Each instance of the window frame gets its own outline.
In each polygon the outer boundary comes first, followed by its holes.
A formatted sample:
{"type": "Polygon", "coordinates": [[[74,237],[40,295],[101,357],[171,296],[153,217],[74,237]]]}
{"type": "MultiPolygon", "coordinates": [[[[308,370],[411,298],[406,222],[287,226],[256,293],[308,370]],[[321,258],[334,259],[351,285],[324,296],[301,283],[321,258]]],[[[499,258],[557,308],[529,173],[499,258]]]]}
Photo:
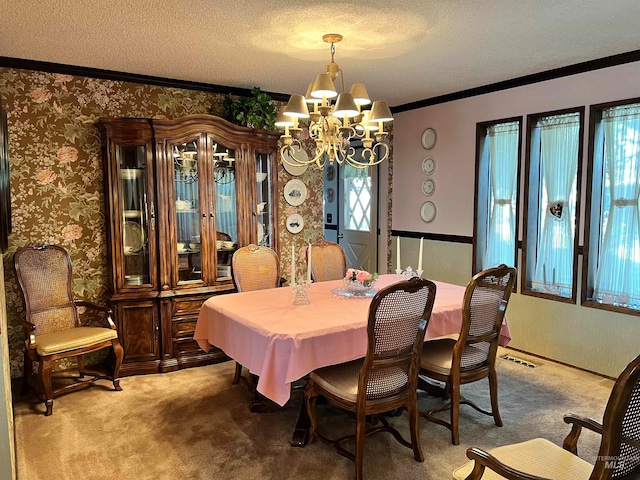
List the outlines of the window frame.
{"type": "MultiPolygon", "coordinates": [[[[581,306],[636,316],[640,316],[640,309],[634,309],[622,306],[602,303],[590,299],[589,297],[593,292],[595,281],[591,282],[590,275],[596,273],[590,271],[597,262],[597,252],[591,253],[592,220],[595,215],[591,208],[595,206],[593,199],[594,179],[596,128],[600,123],[603,111],[609,108],[630,104],[640,103],[640,97],[590,105],[589,116],[589,128],[586,181],[584,241],[583,254],[581,288],[581,306]]],[[[597,203],[598,233],[601,227],[602,203],[597,203]]]]}
{"type": "MultiPolygon", "coordinates": [[[[578,293],[578,262],[580,231],[582,171],[583,157],[585,106],[578,106],[569,108],[531,114],[527,114],[527,127],[525,161],[525,173],[523,221],[522,229],[521,294],[566,303],[576,304],[578,293]],[[545,117],[579,113],[578,150],[576,181],[576,193],[573,256],[572,293],[570,297],[566,297],[545,292],[534,291],[528,285],[527,265],[530,253],[528,240],[530,231],[534,226],[537,232],[541,227],[538,223],[539,209],[538,200],[534,208],[530,203],[530,198],[532,191],[539,192],[540,177],[539,170],[534,181],[532,182],[531,168],[532,158],[532,133],[538,120],[545,117]]],[[[534,247],[533,258],[537,258],[537,241],[534,247]]]]}
{"type": "MultiPolygon", "coordinates": [[[[486,226],[481,225],[479,212],[480,202],[486,204],[489,195],[488,180],[491,171],[483,165],[483,148],[487,130],[493,126],[505,123],[518,122],[518,150],[517,155],[515,205],[514,234],[515,242],[513,255],[514,257],[513,264],[517,269],[518,261],[520,211],[522,150],[522,138],[524,119],[522,115],[506,118],[480,122],[476,123],[475,169],[474,202],[474,214],[472,262],[472,271],[474,275],[482,270],[480,263],[481,259],[480,248],[480,235],[484,233],[486,242],[486,226]]],[[[517,279],[514,283],[514,291],[517,291],[517,279]]],[[[484,220],[488,220],[489,212],[486,212],[484,220]]]]}

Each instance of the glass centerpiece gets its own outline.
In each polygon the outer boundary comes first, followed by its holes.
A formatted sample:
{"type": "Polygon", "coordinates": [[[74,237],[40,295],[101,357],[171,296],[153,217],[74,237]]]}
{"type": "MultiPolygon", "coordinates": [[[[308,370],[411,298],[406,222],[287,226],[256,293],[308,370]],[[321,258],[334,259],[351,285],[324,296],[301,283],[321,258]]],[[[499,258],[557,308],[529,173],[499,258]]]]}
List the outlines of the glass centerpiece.
{"type": "Polygon", "coordinates": [[[363,270],[353,269],[349,268],[343,280],[344,290],[354,295],[365,295],[373,290],[375,284],[378,277],[377,273],[372,274],[363,270]]]}

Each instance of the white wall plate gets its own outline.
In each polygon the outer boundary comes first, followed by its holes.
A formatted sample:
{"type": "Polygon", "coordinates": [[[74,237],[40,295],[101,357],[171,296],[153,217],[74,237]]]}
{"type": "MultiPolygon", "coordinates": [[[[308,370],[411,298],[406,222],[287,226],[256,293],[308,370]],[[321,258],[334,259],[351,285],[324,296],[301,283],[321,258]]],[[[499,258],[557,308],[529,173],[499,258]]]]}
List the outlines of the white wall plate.
{"type": "Polygon", "coordinates": [[[422,190],[423,194],[427,196],[431,196],[435,191],[435,182],[432,178],[428,178],[422,182],[422,190]]]}
{"type": "Polygon", "coordinates": [[[297,146],[293,146],[294,153],[293,154],[293,159],[286,149],[283,154],[283,158],[282,163],[283,167],[290,175],[295,176],[299,176],[306,172],[308,165],[292,165],[286,162],[296,163],[296,159],[302,161],[308,161],[308,155],[305,150],[301,149],[297,146]]]}
{"type": "Polygon", "coordinates": [[[304,221],[301,215],[297,213],[287,216],[286,223],[286,227],[289,232],[293,234],[297,234],[303,229],[304,225],[304,221]]]}
{"type": "Polygon", "coordinates": [[[429,175],[433,174],[436,168],[436,162],[434,157],[430,156],[427,157],[422,160],[422,170],[424,174],[429,175]]]}
{"type": "Polygon", "coordinates": [[[424,148],[428,150],[432,149],[435,145],[437,141],[437,136],[436,131],[432,128],[426,128],[422,134],[421,138],[421,142],[424,148]]]}
{"type": "Polygon", "coordinates": [[[298,206],[302,204],[306,198],[307,194],[307,189],[305,185],[301,180],[297,179],[293,179],[288,181],[284,189],[284,195],[285,199],[290,205],[294,206],[298,206]]]}
{"type": "Polygon", "coordinates": [[[430,201],[426,201],[422,206],[420,212],[421,217],[424,222],[428,223],[432,222],[435,218],[436,214],[436,208],[434,203],[430,201]]]}

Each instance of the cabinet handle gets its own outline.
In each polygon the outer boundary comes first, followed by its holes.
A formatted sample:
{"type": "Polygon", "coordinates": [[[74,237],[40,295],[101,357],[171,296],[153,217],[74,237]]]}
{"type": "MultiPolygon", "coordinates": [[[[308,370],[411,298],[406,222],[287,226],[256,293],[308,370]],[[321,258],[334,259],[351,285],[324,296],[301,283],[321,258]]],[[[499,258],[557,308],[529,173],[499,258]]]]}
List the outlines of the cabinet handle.
{"type": "Polygon", "coordinates": [[[150,224],[151,230],[154,230],[155,228],[155,211],[154,202],[150,202],[150,224]]]}
{"type": "Polygon", "coordinates": [[[215,216],[214,208],[213,207],[213,202],[210,202],[210,217],[212,220],[215,216]]]}

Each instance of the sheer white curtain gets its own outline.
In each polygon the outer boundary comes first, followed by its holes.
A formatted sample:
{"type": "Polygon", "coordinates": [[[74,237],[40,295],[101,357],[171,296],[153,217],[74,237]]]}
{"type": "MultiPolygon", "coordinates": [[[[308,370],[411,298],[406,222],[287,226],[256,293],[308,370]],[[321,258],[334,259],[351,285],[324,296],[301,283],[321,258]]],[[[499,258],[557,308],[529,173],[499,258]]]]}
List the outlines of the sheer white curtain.
{"type": "Polygon", "coordinates": [[[640,213],[640,104],[610,108],[603,111],[602,120],[604,128],[604,172],[602,212],[603,225],[594,292],[594,298],[605,303],[640,308],[640,237],[639,233],[640,213]]]}
{"type": "Polygon", "coordinates": [[[238,214],[236,208],[236,183],[234,179],[232,182],[226,184],[222,183],[216,183],[216,215],[217,231],[228,234],[231,238],[233,242],[237,242],[237,229],[238,231],[237,220],[238,214]]]}
{"type": "Polygon", "coordinates": [[[518,160],[519,128],[519,122],[510,122],[491,126],[487,130],[489,146],[489,166],[491,177],[490,214],[488,221],[487,244],[483,260],[483,268],[489,268],[503,263],[510,266],[514,266],[515,254],[515,231],[516,185],[518,160]]]}
{"type": "Polygon", "coordinates": [[[573,266],[575,214],[575,196],[577,179],[580,115],[574,113],[541,118],[536,125],[540,130],[541,148],[540,152],[541,196],[539,203],[539,232],[535,272],[532,284],[534,290],[546,292],[566,297],[572,296],[573,280],[573,266]]]}

